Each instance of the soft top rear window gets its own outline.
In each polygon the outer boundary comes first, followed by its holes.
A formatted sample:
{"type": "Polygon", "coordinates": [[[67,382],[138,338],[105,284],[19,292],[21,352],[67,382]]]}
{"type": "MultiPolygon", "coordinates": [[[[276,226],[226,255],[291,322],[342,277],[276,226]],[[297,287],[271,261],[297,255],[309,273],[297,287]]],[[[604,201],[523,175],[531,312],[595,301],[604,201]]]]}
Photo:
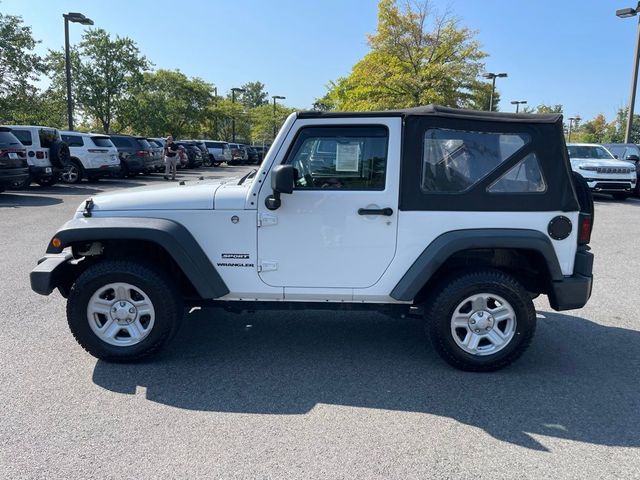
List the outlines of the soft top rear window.
{"type": "Polygon", "coordinates": [[[470,131],[435,128],[426,130],[424,135],[421,189],[425,192],[457,193],[465,191],[484,178],[503,162],[525,146],[530,140],[530,135],[523,133],[502,133],[470,131]]]}

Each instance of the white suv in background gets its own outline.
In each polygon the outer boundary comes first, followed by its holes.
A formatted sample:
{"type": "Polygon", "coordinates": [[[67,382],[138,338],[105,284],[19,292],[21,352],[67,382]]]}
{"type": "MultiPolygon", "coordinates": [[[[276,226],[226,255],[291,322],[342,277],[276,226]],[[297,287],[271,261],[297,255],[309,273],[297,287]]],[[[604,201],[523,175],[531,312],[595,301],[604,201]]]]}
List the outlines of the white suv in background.
{"type": "Polygon", "coordinates": [[[66,131],[60,131],[62,138],[69,146],[71,157],[69,164],[60,175],[64,183],[78,183],[84,178],[93,181],[106,176],[119,173],[120,165],[117,149],[107,135],[66,131]]]}
{"type": "Polygon", "coordinates": [[[613,154],[603,146],[598,144],[575,143],[567,145],[568,153],[573,171],[581,175],[587,182],[591,191],[610,194],[617,200],[624,200],[631,195],[636,186],[637,179],[635,166],[629,162],[615,159],[613,154]]]}
{"type": "Polygon", "coordinates": [[[228,143],[223,141],[211,140],[205,140],[207,139],[201,141],[204,142],[206,146],[214,166],[219,166],[223,162],[228,162],[232,160],[231,150],[228,143]]]}
{"type": "Polygon", "coordinates": [[[59,130],[50,127],[19,125],[6,125],[14,135],[26,147],[29,172],[29,177],[22,186],[26,187],[34,182],[43,187],[52,186],[59,180],[60,174],[68,165],[70,152],[67,145],[62,141],[59,130]]]}

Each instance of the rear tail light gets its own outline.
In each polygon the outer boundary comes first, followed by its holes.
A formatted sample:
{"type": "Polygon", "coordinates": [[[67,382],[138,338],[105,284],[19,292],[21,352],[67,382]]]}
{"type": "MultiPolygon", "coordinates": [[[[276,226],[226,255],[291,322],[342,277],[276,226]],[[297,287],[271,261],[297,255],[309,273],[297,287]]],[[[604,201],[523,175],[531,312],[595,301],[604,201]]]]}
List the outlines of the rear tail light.
{"type": "Polygon", "coordinates": [[[579,216],[578,244],[583,245],[590,243],[590,238],[593,225],[592,216],[588,214],[584,213],[580,213],[579,216]]]}
{"type": "Polygon", "coordinates": [[[36,158],[39,159],[44,159],[45,157],[44,152],[42,151],[37,151],[36,154],[36,158]]]}
{"type": "Polygon", "coordinates": [[[136,156],[142,157],[147,156],[147,152],[143,150],[140,150],[136,152],[136,156]]]}

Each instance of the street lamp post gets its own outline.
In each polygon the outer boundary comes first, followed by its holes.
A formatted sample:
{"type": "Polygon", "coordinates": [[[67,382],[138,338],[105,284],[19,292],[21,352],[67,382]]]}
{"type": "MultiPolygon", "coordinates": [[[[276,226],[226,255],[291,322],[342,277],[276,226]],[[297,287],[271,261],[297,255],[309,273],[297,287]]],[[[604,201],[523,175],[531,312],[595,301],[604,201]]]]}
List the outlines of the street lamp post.
{"type": "Polygon", "coordinates": [[[519,113],[519,105],[522,104],[527,104],[527,102],[526,100],[522,100],[518,101],[519,100],[515,100],[510,102],[512,105],[516,105],[516,112],[514,113],[519,113]]]}
{"type": "MultiPolygon", "coordinates": [[[[232,141],[234,144],[236,140],[236,136],[235,115],[235,110],[233,111],[232,122],[232,141]]],[[[235,96],[236,92],[240,93],[244,93],[245,89],[235,87],[231,89],[232,95],[232,104],[235,104],[235,96]]]]}
{"type": "Polygon", "coordinates": [[[67,104],[68,126],[69,130],[73,131],[73,107],[71,91],[71,76],[69,36],[69,22],[75,23],[79,23],[83,25],[94,25],[93,21],[80,13],[75,12],[71,12],[63,15],[65,32],[65,66],[66,78],[67,100],[67,104]]]}
{"type": "MultiPolygon", "coordinates": [[[[630,97],[628,112],[627,123],[625,133],[625,143],[630,143],[631,131],[635,104],[638,69],[640,61],[640,17],[639,19],[637,33],[636,45],[634,57],[634,63],[632,73],[632,77],[630,97]]],[[[628,18],[636,16],[640,10],[640,1],[635,8],[626,8],[617,10],[615,15],[621,18],[628,18]]]]}
{"type": "Polygon", "coordinates": [[[568,138],[567,142],[570,143],[571,141],[571,136],[573,128],[575,121],[575,128],[577,129],[579,121],[580,123],[581,118],[578,114],[574,117],[569,117],[568,119],[569,121],[568,138]]]}
{"type": "Polygon", "coordinates": [[[273,97],[272,95],[273,103],[273,137],[274,141],[277,133],[276,107],[276,101],[279,100],[283,100],[287,98],[283,96],[274,95],[273,97]]]}
{"type": "Polygon", "coordinates": [[[490,107],[489,111],[493,111],[493,103],[495,88],[496,78],[504,78],[508,76],[508,74],[506,73],[494,73],[488,72],[483,75],[483,77],[492,80],[492,87],[490,99],[490,107]]]}

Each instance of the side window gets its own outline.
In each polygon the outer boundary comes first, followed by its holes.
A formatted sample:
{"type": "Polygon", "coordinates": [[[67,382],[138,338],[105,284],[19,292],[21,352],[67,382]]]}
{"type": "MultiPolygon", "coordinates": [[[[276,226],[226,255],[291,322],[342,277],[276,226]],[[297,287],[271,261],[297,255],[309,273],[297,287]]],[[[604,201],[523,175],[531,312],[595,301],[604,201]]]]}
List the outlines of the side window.
{"type": "Polygon", "coordinates": [[[542,193],[546,191],[546,185],[538,159],[535,153],[531,153],[526,156],[510,169],[491,185],[486,190],[491,193],[542,193]]]}
{"type": "Polygon", "coordinates": [[[51,148],[53,144],[57,139],[57,134],[56,130],[51,129],[47,129],[41,128],[43,129],[39,129],[39,136],[40,144],[42,148],[51,148]]]}
{"type": "Polygon", "coordinates": [[[12,133],[17,137],[24,146],[31,146],[33,143],[32,139],[31,132],[27,130],[16,129],[12,129],[12,133]]]}
{"type": "Polygon", "coordinates": [[[387,158],[388,130],[383,126],[355,127],[309,127],[301,130],[287,160],[296,170],[295,189],[375,190],[384,190],[387,158]]]}
{"type": "Polygon", "coordinates": [[[421,187],[424,192],[447,193],[463,192],[485,177],[499,165],[525,146],[530,140],[529,135],[520,133],[500,133],[465,131],[442,129],[430,129],[425,132],[423,147],[423,153],[421,187]]]}
{"type": "Polygon", "coordinates": [[[67,143],[69,147],[80,147],[84,146],[84,142],[82,137],[77,135],[67,135],[63,134],[62,136],[62,140],[67,143]]]}

